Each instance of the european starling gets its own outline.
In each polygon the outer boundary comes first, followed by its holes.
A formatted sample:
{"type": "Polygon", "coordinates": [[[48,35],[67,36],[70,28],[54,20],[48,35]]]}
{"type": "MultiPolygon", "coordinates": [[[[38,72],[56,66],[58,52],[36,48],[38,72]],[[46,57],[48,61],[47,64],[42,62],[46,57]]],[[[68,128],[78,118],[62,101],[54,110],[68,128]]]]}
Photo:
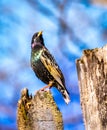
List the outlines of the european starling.
{"type": "Polygon", "coordinates": [[[42,35],[42,31],[35,33],[32,38],[31,45],[31,50],[32,48],[31,55],[31,66],[35,73],[37,77],[45,83],[48,85],[41,89],[42,90],[43,90],[47,88],[51,88],[53,86],[57,88],[62,94],[66,103],[68,104],[70,101],[69,95],[67,90],[65,86],[65,80],[63,75],[59,67],[54,58],[50,53],[48,50],[45,46],[44,41],[42,35]]]}

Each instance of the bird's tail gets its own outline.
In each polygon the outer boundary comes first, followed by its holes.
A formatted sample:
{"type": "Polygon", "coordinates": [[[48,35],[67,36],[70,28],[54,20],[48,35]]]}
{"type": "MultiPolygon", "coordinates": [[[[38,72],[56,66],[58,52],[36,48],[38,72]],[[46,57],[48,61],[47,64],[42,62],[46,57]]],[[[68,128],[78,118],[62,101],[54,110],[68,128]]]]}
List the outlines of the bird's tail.
{"type": "Polygon", "coordinates": [[[67,104],[70,102],[70,99],[68,91],[64,88],[62,88],[59,84],[58,86],[58,90],[61,92],[64,99],[67,104]]]}
{"type": "Polygon", "coordinates": [[[62,94],[66,103],[68,104],[70,102],[70,98],[68,93],[65,89],[63,94],[62,92],[62,94]]]}

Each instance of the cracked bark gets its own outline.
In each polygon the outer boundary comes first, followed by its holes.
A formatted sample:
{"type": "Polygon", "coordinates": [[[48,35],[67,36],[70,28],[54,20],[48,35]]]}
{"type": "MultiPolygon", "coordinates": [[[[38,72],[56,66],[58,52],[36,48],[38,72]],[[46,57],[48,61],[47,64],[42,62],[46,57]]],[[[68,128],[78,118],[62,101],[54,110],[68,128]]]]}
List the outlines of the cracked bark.
{"type": "Polygon", "coordinates": [[[107,45],[105,45],[105,46],[101,48],[97,48],[90,50],[84,50],[83,55],[81,58],[76,61],[78,75],[80,94],[81,106],[82,108],[83,116],[86,130],[107,130],[107,45]]]}
{"type": "Polygon", "coordinates": [[[18,130],[50,130],[63,130],[63,126],[62,115],[55,103],[52,96],[50,92],[45,92],[40,91],[35,94],[33,98],[32,96],[28,94],[28,90],[27,89],[23,89],[21,94],[21,98],[18,102],[17,115],[17,120],[18,130]]]}

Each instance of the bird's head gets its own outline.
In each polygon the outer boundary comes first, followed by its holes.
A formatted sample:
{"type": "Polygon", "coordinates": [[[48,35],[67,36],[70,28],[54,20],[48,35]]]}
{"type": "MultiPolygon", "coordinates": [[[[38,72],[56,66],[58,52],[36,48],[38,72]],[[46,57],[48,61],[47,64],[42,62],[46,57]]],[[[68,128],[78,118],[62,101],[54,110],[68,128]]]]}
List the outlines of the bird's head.
{"type": "Polygon", "coordinates": [[[36,46],[37,45],[44,46],[44,41],[42,35],[42,31],[35,33],[32,38],[31,45],[32,48],[35,48],[36,46]]]}

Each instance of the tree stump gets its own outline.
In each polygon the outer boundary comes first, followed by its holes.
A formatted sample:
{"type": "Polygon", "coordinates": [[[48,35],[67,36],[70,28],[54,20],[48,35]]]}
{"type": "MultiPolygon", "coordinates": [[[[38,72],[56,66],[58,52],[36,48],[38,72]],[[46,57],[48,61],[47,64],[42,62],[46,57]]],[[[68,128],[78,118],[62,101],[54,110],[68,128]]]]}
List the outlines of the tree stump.
{"type": "Polygon", "coordinates": [[[81,58],[76,61],[78,75],[80,94],[81,104],[83,113],[84,121],[86,130],[107,130],[107,45],[105,45],[105,46],[101,48],[97,48],[90,50],[84,50],[83,55],[81,58]]]}
{"type": "Polygon", "coordinates": [[[28,94],[28,90],[27,89],[23,89],[21,94],[21,98],[18,102],[17,119],[18,130],[63,130],[63,126],[62,115],[55,103],[52,96],[50,92],[38,91],[34,97],[33,96],[28,94]]]}

